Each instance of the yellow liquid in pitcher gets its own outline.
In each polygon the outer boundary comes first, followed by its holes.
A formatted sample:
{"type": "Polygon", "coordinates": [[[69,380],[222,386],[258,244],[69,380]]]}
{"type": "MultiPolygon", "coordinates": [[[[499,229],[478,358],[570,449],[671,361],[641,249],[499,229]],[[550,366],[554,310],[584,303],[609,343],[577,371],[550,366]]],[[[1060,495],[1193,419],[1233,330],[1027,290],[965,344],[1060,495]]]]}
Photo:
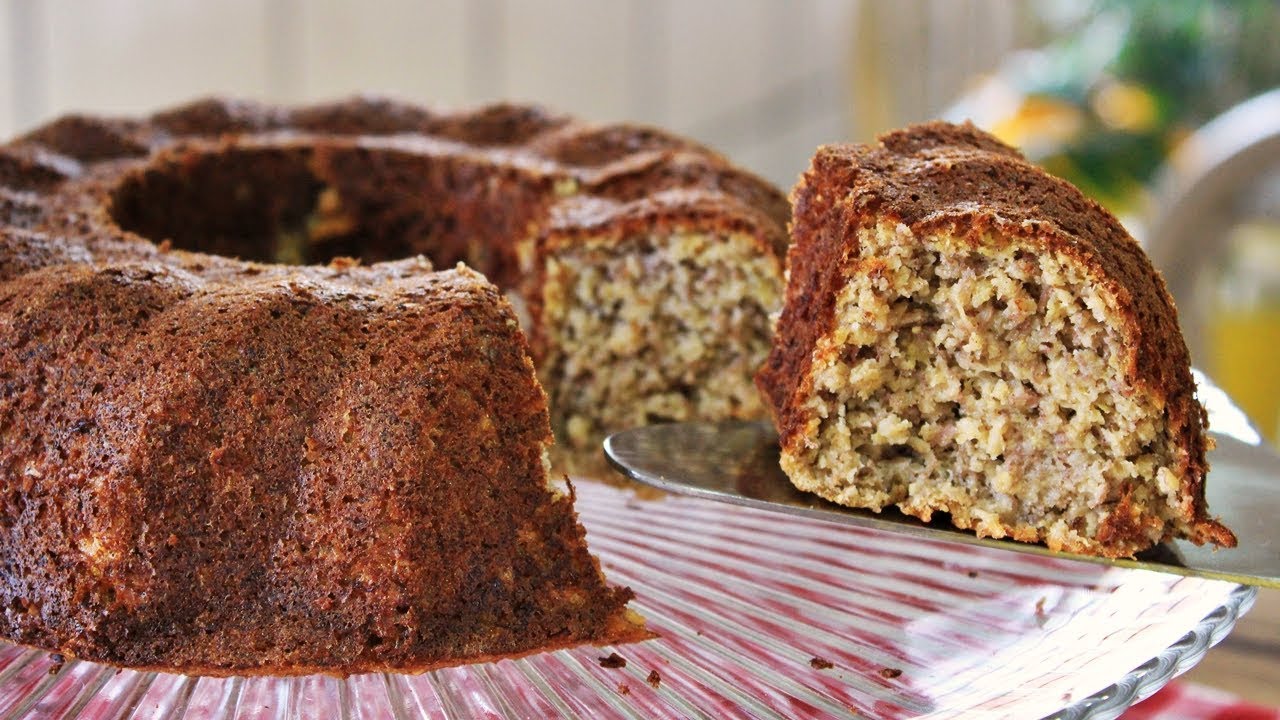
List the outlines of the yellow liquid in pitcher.
{"type": "Polygon", "coordinates": [[[1211,376],[1246,413],[1273,444],[1280,445],[1280,306],[1243,309],[1219,308],[1210,324],[1213,365],[1211,376]]]}

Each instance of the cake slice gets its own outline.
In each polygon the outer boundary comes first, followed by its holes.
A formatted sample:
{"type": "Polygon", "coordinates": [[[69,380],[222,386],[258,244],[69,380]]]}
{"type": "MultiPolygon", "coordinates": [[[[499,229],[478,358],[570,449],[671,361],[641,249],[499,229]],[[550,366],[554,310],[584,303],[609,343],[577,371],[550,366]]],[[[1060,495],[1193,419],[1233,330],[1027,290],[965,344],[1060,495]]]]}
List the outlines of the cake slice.
{"type": "Polygon", "coordinates": [[[1197,401],[1186,349],[1167,288],[1142,251],[1112,215],[1068,184],[1032,166],[1015,151],[972,126],[937,122],[888,133],[877,144],[821,147],[793,193],[794,213],[786,295],[771,354],[756,378],[780,430],[782,468],[797,487],[841,504],[878,511],[893,506],[924,520],[948,512],[952,523],[981,535],[1044,543],[1052,549],[1113,557],[1130,556],[1170,537],[1234,547],[1235,535],[1208,515],[1204,495],[1207,415],[1197,401]]]}

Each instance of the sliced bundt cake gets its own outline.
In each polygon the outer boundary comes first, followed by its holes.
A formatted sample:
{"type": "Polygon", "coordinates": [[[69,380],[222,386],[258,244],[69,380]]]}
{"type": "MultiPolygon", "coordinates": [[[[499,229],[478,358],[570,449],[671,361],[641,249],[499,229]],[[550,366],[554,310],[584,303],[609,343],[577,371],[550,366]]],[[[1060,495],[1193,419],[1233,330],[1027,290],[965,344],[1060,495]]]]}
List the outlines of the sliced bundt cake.
{"type": "Polygon", "coordinates": [[[0,597],[0,636],[79,658],[197,673],[418,670],[587,642],[617,642],[644,636],[624,609],[631,591],[606,585],[566,495],[547,489],[553,425],[573,466],[596,466],[602,434],[622,426],[666,419],[748,417],[764,412],[750,378],[769,347],[767,314],[780,295],[786,202],[773,188],[690,141],[641,127],[588,125],[531,107],[498,105],[469,112],[438,112],[395,102],[361,99],[298,109],[210,100],[134,120],[67,116],[0,147],[0,597]],[[521,298],[533,345],[527,342],[505,292],[521,298]],[[555,402],[550,415],[534,362],[555,402]]]}

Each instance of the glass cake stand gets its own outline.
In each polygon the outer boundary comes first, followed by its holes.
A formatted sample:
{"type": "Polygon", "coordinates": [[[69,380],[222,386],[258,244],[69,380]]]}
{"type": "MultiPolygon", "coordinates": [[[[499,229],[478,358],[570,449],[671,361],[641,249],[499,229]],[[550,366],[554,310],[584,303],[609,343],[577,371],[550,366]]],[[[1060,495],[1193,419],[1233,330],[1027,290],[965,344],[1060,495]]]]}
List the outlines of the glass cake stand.
{"type": "Polygon", "coordinates": [[[526,718],[801,717],[952,718],[1112,718],[1196,663],[1254,601],[1255,589],[1227,583],[911,538],[685,497],[642,500],[624,490],[584,481],[576,483],[579,511],[609,579],[636,589],[635,607],[661,637],[641,643],[603,648],[587,647],[412,676],[371,674],[346,678],[190,678],[171,674],[122,671],[72,659],[58,669],[47,653],[0,644],[0,717],[157,718],[526,718]],[[614,651],[628,662],[621,668],[604,668],[599,661],[614,651]]]}

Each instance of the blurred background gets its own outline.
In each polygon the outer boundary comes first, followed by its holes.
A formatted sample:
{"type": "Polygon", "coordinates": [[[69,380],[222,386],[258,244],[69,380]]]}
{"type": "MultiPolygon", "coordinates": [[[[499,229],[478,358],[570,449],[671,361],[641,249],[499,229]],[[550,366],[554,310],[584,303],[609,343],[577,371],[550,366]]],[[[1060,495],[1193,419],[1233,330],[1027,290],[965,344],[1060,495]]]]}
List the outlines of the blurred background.
{"type": "MultiPolygon", "coordinates": [[[[443,0],[435,3],[410,0],[167,0],[0,0],[0,135],[19,133],[64,112],[141,113],[213,93],[288,103],[322,100],[359,92],[386,94],[437,105],[469,105],[496,99],[535,101],[597,121],[627,120],[662,125],[706,142],[783,187],[790,187],[818,144],[869,140],[886,128],[935,117],[975,120],[1112,208],[1144,244],[1174,291],[1194,361],[1224,385],[1270,442],[1280,436],[1280,284],[1280,5],[1274,0],[1165,1],[805,0],[620,0],[443,0]]],[[[1280,604],[1272,598],[1195,672],[1259,700],[1280,706],[1280,604]]]]}

